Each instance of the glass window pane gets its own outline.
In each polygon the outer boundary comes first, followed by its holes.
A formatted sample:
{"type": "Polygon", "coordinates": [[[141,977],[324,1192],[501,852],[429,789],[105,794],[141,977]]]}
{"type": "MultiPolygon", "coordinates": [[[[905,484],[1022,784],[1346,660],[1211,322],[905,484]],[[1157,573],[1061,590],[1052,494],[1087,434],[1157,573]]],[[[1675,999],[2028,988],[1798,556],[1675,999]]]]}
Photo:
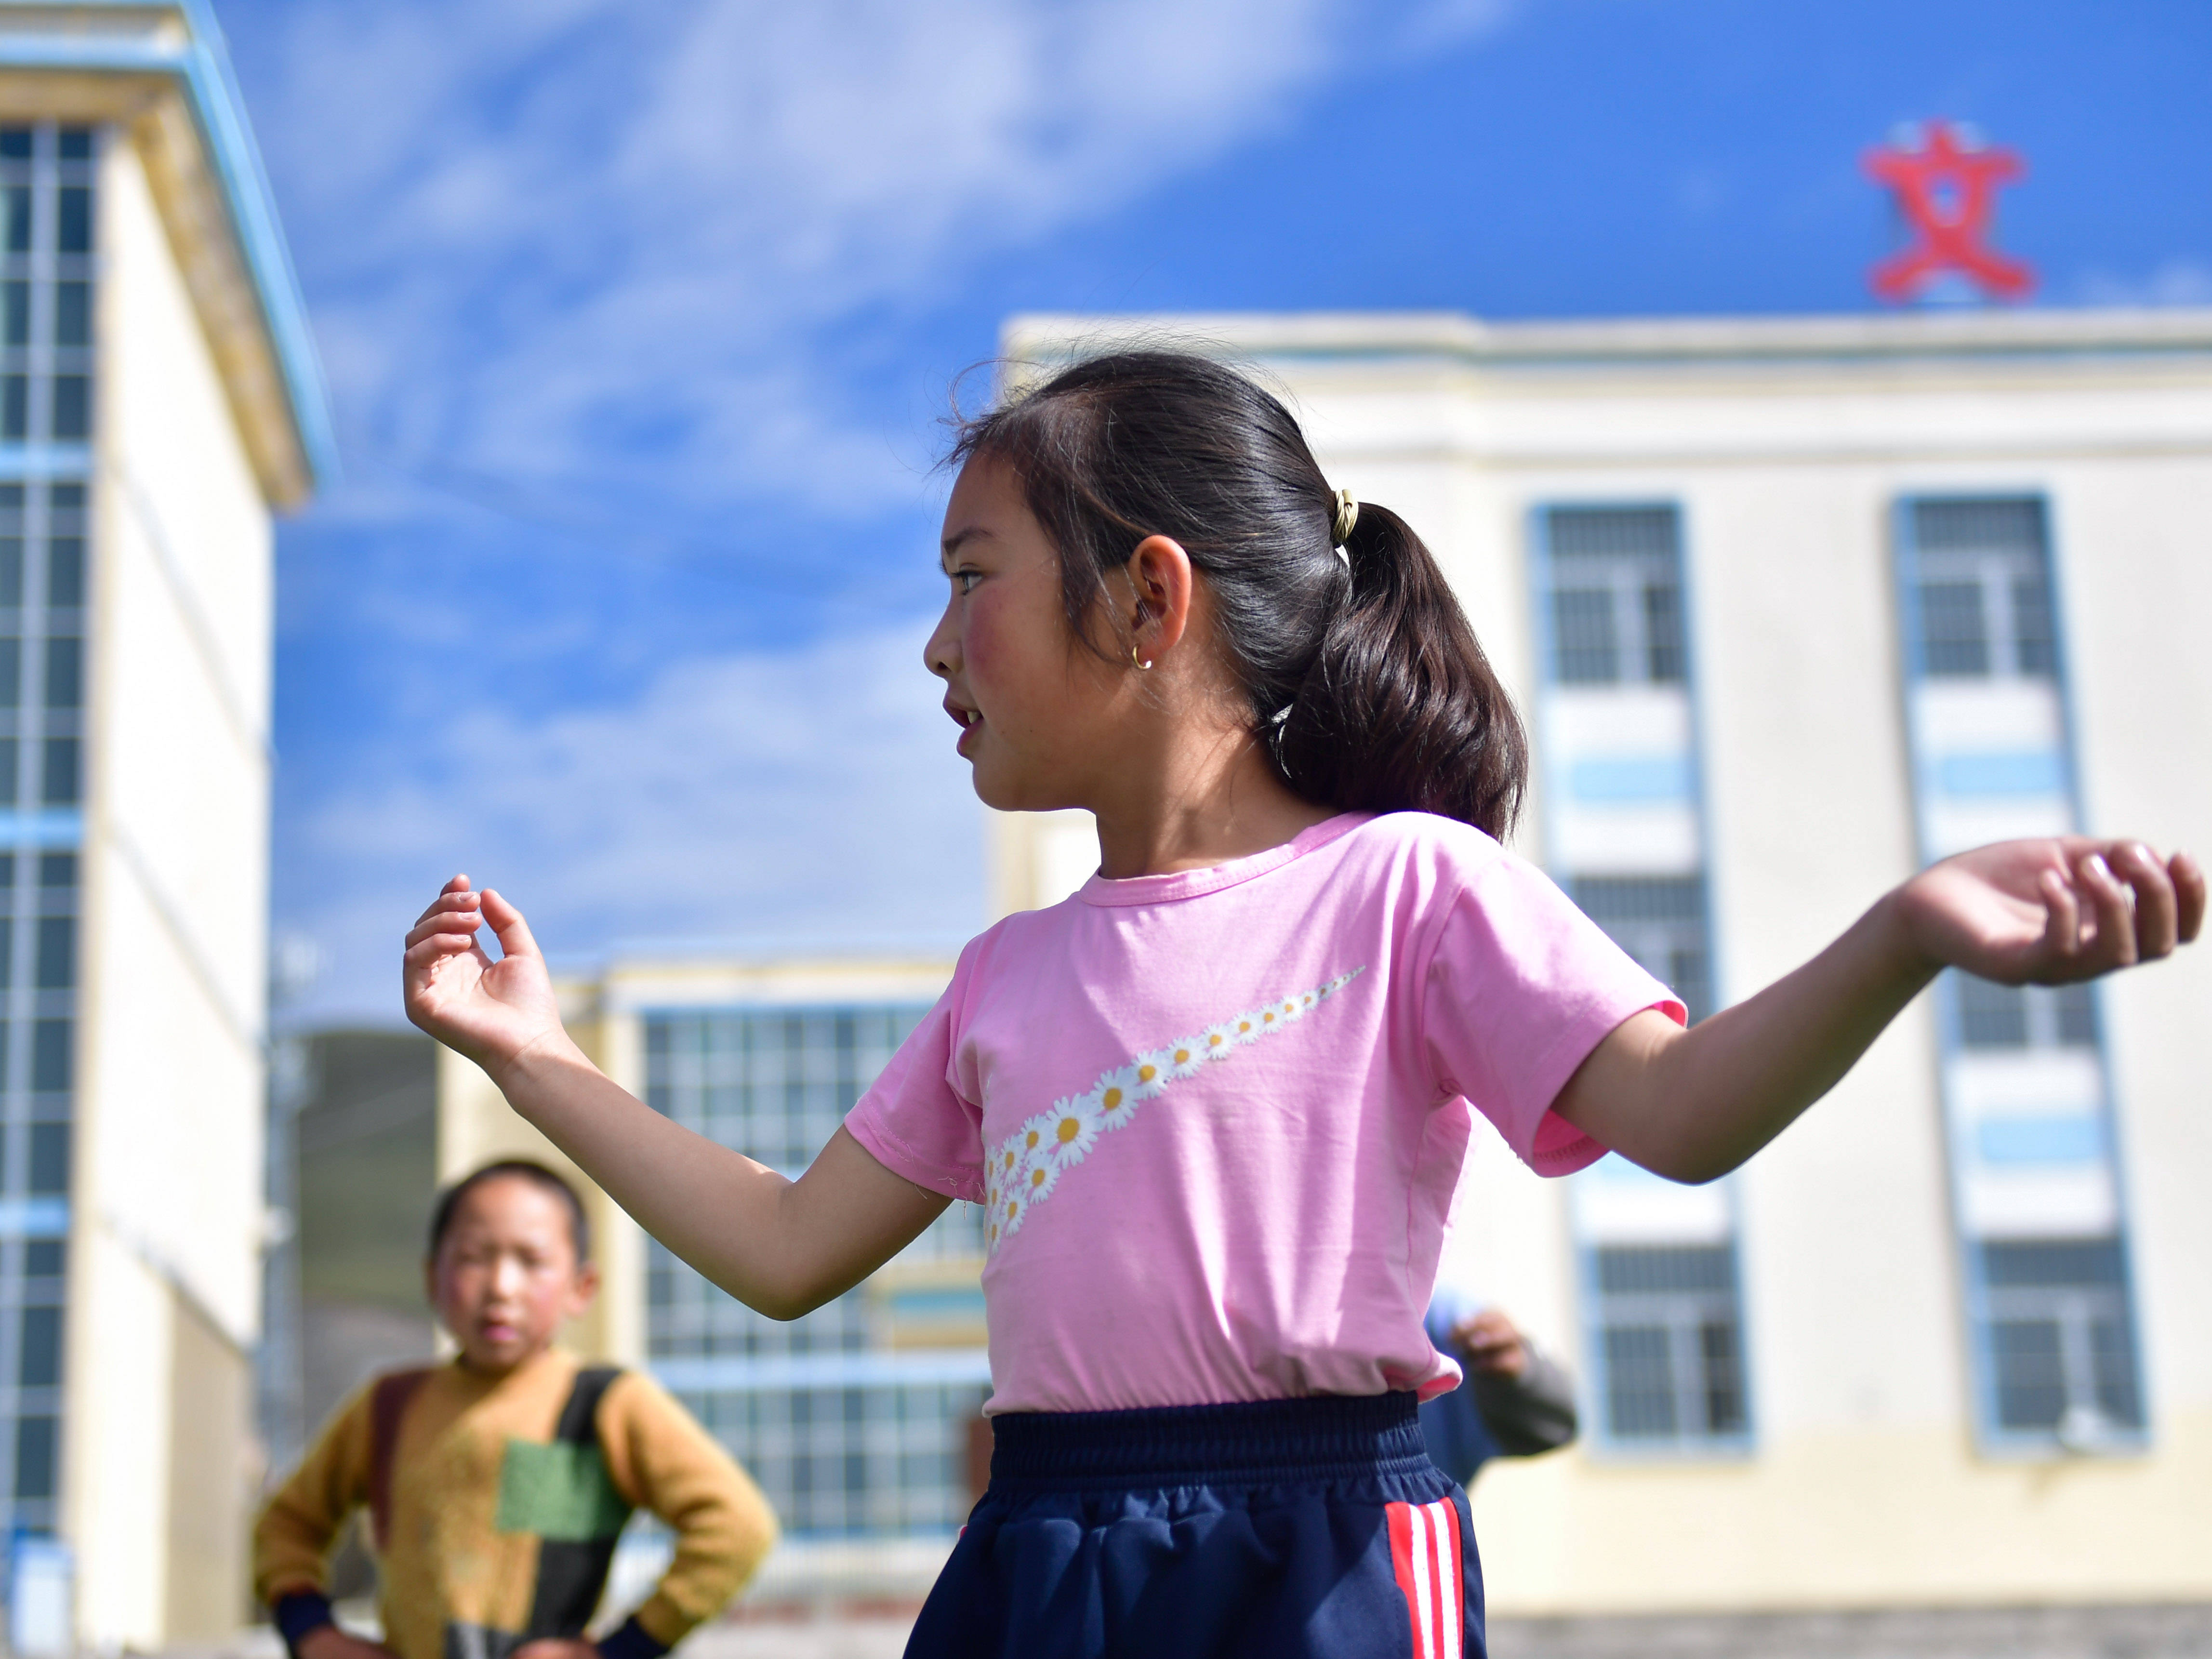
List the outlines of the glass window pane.
{"type": "Polygon", "coordinates": [[[51,806],[76,805],[81,799],[80,744],[75,738],[49,738],[43,741],[41,793],[42,804],[51,806]]]}
{"type": "Polygon", "coordinates": [[[1988,1244],[1984,1247],[1984,1271],[1987,1281],[1994,1289],[2010,1290],[2059,1287],[2117,1289],[2125,1284],[2124,1261],[2118,1239],[2103,1239],[2021,1242],[1988,1244]]]}
{"type": "Polygon", "coordinates": [[[59,1277],[64,1271],[65,1249],[64,1242],[57,1238],[28,1241],[25,1252],[25,1271],[27,1277],[37,1278],[59,1277]]]}
{"type": "Polygon", "coordinates": [[[25,1416],[16,1421],[14,1495],[18,1499],[51,1498],[56,1493],[56,1419],[49,1416],[25,1416]]]}
{"type": "Polygon", "coordinates": [[[2094,1320],[2089,1326],[2092,1364],[2099,1410],[2111,1422],[2124,1428],[2140,1429],[2144,1422],[2130,1323],[2122,1317],[2094,1320]]]}
{"type": "Polygon", "coordinates": [[[29,185],[11,185],[5,188],[4,201],[0,201],[0,216],[4,216],[5,252],[12,254],[28,253],[32,245],[32,192],[29,185]]]}
{"type": "Polygon", "coordinates": [[[75,985],[74,958],[75,919],[66,916],[46,916],[39,918],[37,927],[35,983],[39,989],[69,989],[75,985]]]}
{"type": "Polygon", "coordinates": [[[12,279],[0,285],[0,343],[10,347],[26,346],[29,341],[29,284],[26,280],[12,279]]]}
{"type": "Polygon", "coordinates": [[[2028,1041],[2028,1018],[2027,996],[2021,988],[2002,986],[1964,973],[1957,976],[1961,1042],[1971,1048],[2024,1048],[2028,1041]]]}
{"type": "Polygon", "coordinates": [[[51,1306],[25,1307],[21,1318],[19,1372],[20,1385],[26,1388],[56,1386],[59,1381],[61,1352],[61,1309],[51,1306]]]}
{"type": "Polygon", "coordinates": [[[1560,588],[1553,592],[1556,672],[1563,684],[1611,684],[1620,678],[1612,590],[1560,588]]]}
{"type": "Polygon", "coordinates": [[[48,608],[54,611],[80,608],[83,603],[85,564],[83,538],[74,535],[56,535],[49,539],[48,576],[48,608]]]}
{"type": "Polygon", "coordinates": [[[2055,1321],[2002,1321],[1992,1325],[1990,1337],[1999,1424],[2008,1430],[2038,1430],[2056,1428],[2066,1406],[2059,1328],[2055,1321]]]}
{"type": "Polygon", "coordinates": [[[72,1072],[72,1022],[66,1019],[42,1019],[33,1022],[32,1051],[32,1088],[38,1092],[60,1092],[70,1089],[72,1072]]]}
{"type": "Polygon", "coordinates": [[[28,127],[12,126],[0,129],[0,161],[28,161],[33,155],[33,133],[28,127]]]}
{"type": "Polygon", "coordinates": [[[18,776],[21,742],[14,737],[0,738],[0,805],[12,808],[18,805],[20,798],[18,776]]]}
{"type": "Polygon", "coordinates": [[[27,437],[28,381],[27,376],[21,374],[0,375],[0,439],[21,442],[27,437]]]}
{"type": "Polygon", "coordinates": [[[78,877],[77,856],[72,852],[43,853],[39,859],[39,886],[47,891],[76,886],[78,877]]]}
{"type": "Polygon", "coordinates": [[[1919,585],[1926,673],[1939,677],[1986,677],[1990,672],[1988,632],[1984,613],[1982,585],[1978,582],[1936,581],[1919,585]]]}
{"type": "Polygon", "coordinates": [[[1597,1251],[1600,1290],[1607,1294],[1731,1291],[1735,1289],[1731,1246],[1662,1246],[1607,1248],[1597,1251]]]}
{"type": "Polygon", "coordinates": [[[2040,572],[2014,579],[2011,586],[2017,673],[2026,677],[2050,678],[2057,672],[2055,630],[2047,585],[2040,572]]]}
{"type": "Polygon", "coordinates": [[[79,161],[90,159],[93,155],[94,134],[92,129],[65,127],[60,130],[58,138],[58,156],[64,161],[79,161]]]}
{"type": "Polygon", "coordinates": [[[21,605],[23,568],[23,543],[20,535],[0,536],[0,608],[16,608],[21,605]]]}
{"type": "Polygon", "coordinates": [[[90,345],[92,316],[89,283],[80,281],[58,283],[55,291],[55,345],[64,348],[80,348],[90,345]]]}
{"type": "Polygon", "coordinates": [[[70,1171],[70,1125],[64,1122],[38,1122],[30,1127],[29,1190],[36,1195],[65,1195],[69,1188],[70,1171]]]}
{"type": "Polygon", "coordinates": [[[2057,1008],[2058,1041],[2064,1046],[2094,1046],[2098,1041],[2095,994],[2093,986],[2084,983],[2057,988],[2053,994],[2057,1008]]]}
{"type": "Polygon", "coordinates": [[[1643,591],[1648,678],[1654,683],[1679,683],[1686,678],[1686,656],[1679,586],[1670,582],[1646,584],[1643,591]]]}
{"type": "Polygon", "coordinates": [[[1662,1326],[1609,1327],[1604,1331],[1608,1432],[1616,1438],[1673,1438],[1676,1432],[1675,1389],[1669,1354],[1669,1332],[1662,1326]]]}
{"type": "Polygon", "coordinates": [[[68,709],[81,707],[82,698],[82,640],[70,636],[54,636],[46,641],[45,706],[52,709],[68,709]]]}
{"type": "Polygon", "coordinates": [[[58,441],[81,441],[88,438],[90,431],[90,377],[82,374],[57,374],[52,380],[52,437],[58,441]]]}
{"type": "Polygon", "coordinates": [[[1711,1435],[1730,1435],[1741,1432],[1746,1426],[1738,1326],[1731,1320],[1713,1319],[1698,1327],[1699,1352],[1704,1369],[1705,1428],[1711,1435]]]}
{"type": "Polygon", "coordinates": [[[83,185],[65,185],[58,190],[57,249],[62,254],[82,254],[91,251],[93,237],[91,190],[83,185]]]}
{"type": "Polygon", "coordinates": [[[20,706],[21,650],[20,639],[13,637],[0,637],[0,708],[14,708],[20,706]]]}

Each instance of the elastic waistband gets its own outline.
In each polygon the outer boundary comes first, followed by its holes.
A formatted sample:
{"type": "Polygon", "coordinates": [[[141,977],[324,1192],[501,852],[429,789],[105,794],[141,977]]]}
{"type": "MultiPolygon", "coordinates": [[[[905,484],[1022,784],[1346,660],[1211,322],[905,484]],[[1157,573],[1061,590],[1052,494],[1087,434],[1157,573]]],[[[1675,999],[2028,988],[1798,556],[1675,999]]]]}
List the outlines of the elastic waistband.
{"type": "Polygon", "coordinates": [[[1337,1396],[1106,1412],[1006,1413],[994,1416],[993,1485],[1076,1489],[1261,1486],[1434,1474],[1411,1391],[1366,1396],[1337,1396]]]}

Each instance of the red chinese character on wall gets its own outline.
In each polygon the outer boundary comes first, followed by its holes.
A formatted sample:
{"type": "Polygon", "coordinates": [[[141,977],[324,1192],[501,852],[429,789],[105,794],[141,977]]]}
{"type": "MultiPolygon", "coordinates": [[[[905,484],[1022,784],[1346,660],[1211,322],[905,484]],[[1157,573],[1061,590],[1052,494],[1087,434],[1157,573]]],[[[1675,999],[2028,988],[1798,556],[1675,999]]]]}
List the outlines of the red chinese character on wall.
{"type": "Polygon", "coordinates": [[[1983,144],[1946,121],[1932,121],[1921,129],[1908,129],[1887,147],[1869,151],[1863,161],[1868,173],[1890,188],[1916,239],[1908,246],[1874,268],[1869,279],[1877,295],[1900,302],[1918,295],[1934,280],[1948,274],[1966,278],[1992,297],[2017,300],[2030,291],[2035,280],[2029,266],[1988,246],[1995,189],[2021,176],[2025,167],[2016,152],[1983,144]]]}

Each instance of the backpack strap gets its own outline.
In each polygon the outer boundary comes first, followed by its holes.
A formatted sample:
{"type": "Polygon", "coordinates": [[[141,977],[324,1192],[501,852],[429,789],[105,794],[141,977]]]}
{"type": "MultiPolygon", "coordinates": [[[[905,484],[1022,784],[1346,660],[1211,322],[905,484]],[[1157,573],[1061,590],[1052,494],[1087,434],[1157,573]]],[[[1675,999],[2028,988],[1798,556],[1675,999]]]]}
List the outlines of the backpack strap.
{"type": "Polygon", "coordinates": [[[392,1471],[400,1425],[408,1405],[432,1372],[427,1368],[387,1374],[376,1381],[371,1399],[369,1504],[374,1546],[380,1556],[388,1544],[392,1471]]]}
{"type": "Polygon", "coordinates": [[[597,1489],[581,1536],[541,1537],[531,1614],[525,1633],[528,1638],[580,1638],[603,1595],[618,1537],[630,1509],[607,1474],[596,1420],[598,1409],[610,1387],[624,1374],[619,1368],[601,1366],[580,1369],[555,1427],[554,1445],[573,1448],[578,1475],[597,1489]]]}
{"type": "Polygon", "coordinates": [[[599,1366],[580,1369],[555,1428],[556,1441],[579,1445],[595,1445],[598,1442],[596,1413],[608,1389],[623,1374],[619,1367],[599,1366]]]}

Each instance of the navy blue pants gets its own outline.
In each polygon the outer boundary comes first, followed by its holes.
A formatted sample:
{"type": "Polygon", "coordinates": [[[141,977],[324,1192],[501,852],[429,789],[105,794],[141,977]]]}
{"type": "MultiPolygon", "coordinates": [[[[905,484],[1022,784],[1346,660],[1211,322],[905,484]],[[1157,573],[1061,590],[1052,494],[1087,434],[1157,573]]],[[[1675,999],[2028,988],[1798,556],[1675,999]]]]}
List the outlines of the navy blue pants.
{"type": "Polygon", "coordinates": [[[997,1416],[991,1478],[918,1620],[905,1652],[920,1659],[1480,1659],[1485,1656],[1480,1572],[1465,1494],[1428,1456],[1411,1393],[1087,1413],[1012,1413],[997,1416]]]}

